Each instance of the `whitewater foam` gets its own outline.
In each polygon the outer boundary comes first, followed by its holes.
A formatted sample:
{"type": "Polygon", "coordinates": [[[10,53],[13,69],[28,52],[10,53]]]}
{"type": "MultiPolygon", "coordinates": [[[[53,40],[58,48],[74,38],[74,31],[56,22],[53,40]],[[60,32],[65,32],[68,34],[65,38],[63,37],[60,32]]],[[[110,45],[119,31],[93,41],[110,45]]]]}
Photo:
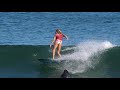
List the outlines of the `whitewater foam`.
{"type": "Polygon", "coordinates": [[[69,54],[63,55],[62,56],[61,60],[65,60],[66,62],[63,67],[73,73],[80,73],[84,72],[90,68],[93,68],[94,67],[96,62],[98,62],[98,59],[91,58],[96,55],[98,58],[99,56],[99,54],[110,48],[114,46],[113,44],[108,41],[99,42],[97,41],[86,41],[88,42],[84,42],[80,43],[74,47],[72,47],[68,49],[67,48],[64,50],[68,50],[72,49],[75,51],[69,54]]]}

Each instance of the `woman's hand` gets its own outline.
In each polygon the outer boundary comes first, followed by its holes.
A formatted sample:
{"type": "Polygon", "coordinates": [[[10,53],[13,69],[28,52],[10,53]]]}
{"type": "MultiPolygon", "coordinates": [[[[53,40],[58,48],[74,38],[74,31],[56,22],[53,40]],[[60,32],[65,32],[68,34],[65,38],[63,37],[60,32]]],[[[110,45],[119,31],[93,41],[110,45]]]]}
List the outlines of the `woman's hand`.
{"type": "Polygon", "coordinates": [[[52,45],[53,44],[50,44],[50,49],[52,45]]]}
{"type": "Polygon", "coordinates": [[[68,36],[66,39],[68,40],[68,36]]]}
{"type": "Polygon", "coordinates": [[[66,36],[67,41],[68,39],[68,37],[66,36]]]}

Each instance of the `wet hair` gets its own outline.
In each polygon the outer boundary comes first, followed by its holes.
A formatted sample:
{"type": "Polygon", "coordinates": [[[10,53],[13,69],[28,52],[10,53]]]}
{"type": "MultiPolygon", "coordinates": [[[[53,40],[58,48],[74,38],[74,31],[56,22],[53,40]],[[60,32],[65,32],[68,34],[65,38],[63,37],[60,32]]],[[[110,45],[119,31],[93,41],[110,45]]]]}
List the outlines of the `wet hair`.
{"type": "Polygon", "coordinates": [[[61,30],[60,29],[56,29],[56,33],[61,34],[62,34],[61,30]]]}

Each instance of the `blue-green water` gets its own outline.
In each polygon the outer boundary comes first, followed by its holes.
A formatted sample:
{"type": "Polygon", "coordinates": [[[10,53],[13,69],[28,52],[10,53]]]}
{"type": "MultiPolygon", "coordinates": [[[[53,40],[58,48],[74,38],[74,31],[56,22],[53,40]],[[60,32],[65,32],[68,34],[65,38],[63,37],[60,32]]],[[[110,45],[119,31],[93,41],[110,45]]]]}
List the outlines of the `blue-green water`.
{"type": "MultiPolygon", "coordinates": [[[[120,49],[119,51],[120,39],[119,37],[120,33],[120,13],[118,12],[0,12],[0,77],[23,77],[28,78],[26,77],[37,78],[44,78],[42,77],[48,78],[52,77],[59,78],[62,73],[64,69],[67,69],[71,74],[73,78],[76,77],[88,77],[86,78],[95,77],[107,77],[105,78],[112,77],[120,77],[120,73],[119,60],[120,59],[119,55],[120,49]],[[62,60],[66,60],[65,61],[64,63],[47,63],[40,61],[38,61],[38,58],[51,58],[52,54],[49,45],[51,42],[53,38],[56,28],[60,28],[64,34],[66,34],[69,38],[69,40],[67,40],[63,39],[63,45],[61,53],[62,53],[62,60]]],[[[58,62],[60,61],[59,59],[58,62]]]]}

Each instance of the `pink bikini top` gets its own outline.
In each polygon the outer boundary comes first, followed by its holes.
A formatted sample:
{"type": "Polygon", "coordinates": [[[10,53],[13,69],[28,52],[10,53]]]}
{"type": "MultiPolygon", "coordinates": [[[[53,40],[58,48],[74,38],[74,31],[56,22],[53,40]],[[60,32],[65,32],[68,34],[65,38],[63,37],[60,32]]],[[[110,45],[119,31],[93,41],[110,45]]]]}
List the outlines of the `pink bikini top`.
{"type": "Polygon", "coordinates": [[[56,38],[57,41],[57,39],[62,40],[63,38],[63,34],[55,34],[56,38]]]}

